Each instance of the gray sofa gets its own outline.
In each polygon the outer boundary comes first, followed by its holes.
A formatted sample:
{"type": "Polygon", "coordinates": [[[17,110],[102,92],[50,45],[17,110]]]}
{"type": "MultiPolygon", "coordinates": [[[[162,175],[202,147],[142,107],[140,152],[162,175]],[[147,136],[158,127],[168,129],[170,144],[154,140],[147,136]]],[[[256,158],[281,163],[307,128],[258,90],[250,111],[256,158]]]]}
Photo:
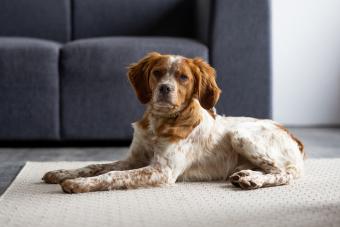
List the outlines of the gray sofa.
{"type": "Polygon", "coordinates": [[[130,140],[132,135],[131,123],[139,118],[143,111],[143,106],[139,104],[126,78],[126,67],[151,51],[173,54],[178,54],[190,57],[200,56],[206,59],[216,68],[218,75],[218,82],[223,92],[217,107],[219,113],[229,115],[245,115],[263,118],[270,117],[270,69],[269,12],[267,0],[94,0],[0,0],[0,141],[67,141],[130,140]]]}

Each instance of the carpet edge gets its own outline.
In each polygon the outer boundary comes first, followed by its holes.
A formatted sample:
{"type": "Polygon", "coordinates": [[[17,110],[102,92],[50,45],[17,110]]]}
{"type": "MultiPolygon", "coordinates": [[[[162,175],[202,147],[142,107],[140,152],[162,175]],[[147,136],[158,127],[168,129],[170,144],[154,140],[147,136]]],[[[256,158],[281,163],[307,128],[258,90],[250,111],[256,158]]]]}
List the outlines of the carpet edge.
{"type": "Polygon", "coordinates": [[[24,169],[27,168],[27,164],[30,162],[28,161],[26,162],[25,162],[23,166],[20,169],[20,170],[12,180],[8,186],[5,190],[0,196],[0,203],[1,203],[3,199],[7,194],[13,186],[15,181],[22,175],[24,169]]]}

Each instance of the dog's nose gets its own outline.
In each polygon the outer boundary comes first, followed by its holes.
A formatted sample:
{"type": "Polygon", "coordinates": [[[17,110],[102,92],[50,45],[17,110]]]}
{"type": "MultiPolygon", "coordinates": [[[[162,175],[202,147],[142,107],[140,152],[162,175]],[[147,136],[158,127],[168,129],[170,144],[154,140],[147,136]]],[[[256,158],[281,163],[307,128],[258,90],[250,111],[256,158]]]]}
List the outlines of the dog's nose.
{"type": "Polygon", "coordinates": [[[171,89],[171,87],[167,84],[162,84],[159,88],[160,93],[162,94],[166,94],[170,93],[171,89]]]}

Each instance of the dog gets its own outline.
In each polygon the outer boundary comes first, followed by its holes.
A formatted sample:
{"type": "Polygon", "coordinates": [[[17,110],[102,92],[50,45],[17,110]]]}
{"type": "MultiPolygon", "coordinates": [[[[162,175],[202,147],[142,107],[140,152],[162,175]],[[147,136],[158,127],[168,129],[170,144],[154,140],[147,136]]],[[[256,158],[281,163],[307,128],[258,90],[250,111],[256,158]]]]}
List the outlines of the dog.
{"type": "Polygon", "coordinates": [[[164,55],[152,51],[138,62],[128,66],[128,78],[140,102],[146,105],[146,110],[141,120],[133,123],[134,133],[128,156],[123,160],[105,164],[97,164],[89,165],[83,168],[70,170],[59,170],[48,172],[41,178],[47,183],[59,183],[65,193],[79,193],[155,186],[170,185],[178,181],[204,181],[229,180],[234,185],[242,189],[255,189],[263,187],[284,185],[303,175],[304,169],[304,157],[303,144],[285,128],[280,124],[271,120],[263,120],[247,117],[229,117],[218,115],[214,109],[221,92],[216,82],[215,70],[201,58],[190,58],[174,55],[164,55]]]}

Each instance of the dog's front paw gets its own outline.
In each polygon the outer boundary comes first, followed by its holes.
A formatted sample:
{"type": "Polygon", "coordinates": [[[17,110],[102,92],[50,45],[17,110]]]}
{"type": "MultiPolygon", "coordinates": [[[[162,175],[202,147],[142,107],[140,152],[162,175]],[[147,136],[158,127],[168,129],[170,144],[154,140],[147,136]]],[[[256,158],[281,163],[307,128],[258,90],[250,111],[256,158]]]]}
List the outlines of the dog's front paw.
{"type": "Polygon", "coordinates": [[[81,193],[90,192],[91,190],[90,185],[87,183],[85,178],[77,178],[75,179],[69,179],[64,181],[60,184],[62,188],[62,190],[66,193],[81,193]]]}
{"type": "Polygon", "coordinates": [[[74,177],[66,170],[54,170],[56,171],[51,171],[46,173],[41,179],[47,183],[54,184],[58,184],[67,179],[70,179],[74,177]]]}
{"type": "Polygon", "coordinates": [[[255,189],[259,188],[263,186],[263,180],[261,179],[261,175],[263,174],[250,170],[242,170],[240,171],[235,173],[230,176],[230,178],[229,178],[232,184],[243,189],[255,189]]]}

